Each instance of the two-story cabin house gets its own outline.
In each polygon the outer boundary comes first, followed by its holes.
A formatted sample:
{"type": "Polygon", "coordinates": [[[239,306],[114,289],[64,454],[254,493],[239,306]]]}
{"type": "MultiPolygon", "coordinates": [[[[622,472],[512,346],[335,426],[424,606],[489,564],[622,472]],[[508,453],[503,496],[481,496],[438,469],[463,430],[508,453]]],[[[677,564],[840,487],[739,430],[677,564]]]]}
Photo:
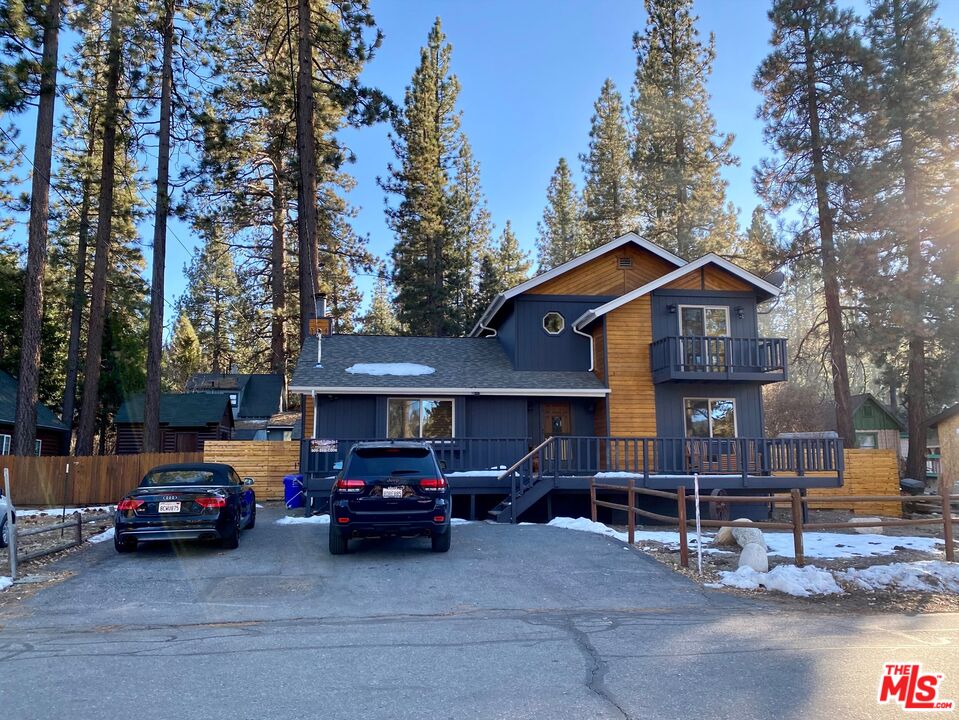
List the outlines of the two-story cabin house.
{"type": "Polygon", "coordinates": [[[480,495],[496,501],[490,513],[499,520],[514,520],[536,503],[561,492],[585,492],[590,477],[628,478],[650,487],[671,488],[697,478],[706,491],[764,490],[841,484],[841,443],[835,440],[764,439],[761,385],[787,378],[785,340],[758,337],[759,305],[779,295],[779,287],[712,253],[689,262],[631,232],[496,296],[467,337],[452,338],[332,335],[321,308],[315,334],[305,342],[290,388],[303,396],[303,446],[300,466],[318,495],[329,485],[329,476],[355,440],[421,437],[430,441],[445,464],[454,493],[469,496],[472,516],[480,495]]]}

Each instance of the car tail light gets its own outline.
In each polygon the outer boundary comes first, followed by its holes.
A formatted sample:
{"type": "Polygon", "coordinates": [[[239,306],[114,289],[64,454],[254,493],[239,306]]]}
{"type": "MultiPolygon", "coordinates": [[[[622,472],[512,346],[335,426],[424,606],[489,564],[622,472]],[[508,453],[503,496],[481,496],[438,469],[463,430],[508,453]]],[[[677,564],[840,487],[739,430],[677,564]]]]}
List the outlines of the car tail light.
{"type": "Polygon", "coordinates": [[[205,509],[218,508],[222,508],[226,506],[226,499],[222,497],[200,497],[195,499],[196,503],[205,509]]]}
{"type": "Polygon", "coordinates": [[[366,484],[364,480],[354,479],[342,479],[342,478],[336,481],[336,489],[346,492],[357,493],[362,491],[366,484]]]}
{"type": "Polygon", "coordinates": [[[426,478],[420,480],[420,486],[424,491],[437,492],[441,492],[445,490],[447,486],[446,478],[440,477],[438,478],[426,478]]]}
{"type": "Polygon", "coordinates": [[[145,504],[143,500],[137,499],[123,499],[117,506],[117,510],[123,512],[134,511],[145,504]]]}
{"type": "Polygon", "coordinates": [[[351,520],[347,517],[339,517],[338,519],[338,523],[341,524],[348,524],[351,520]]]}
{"type": "Polygon", "coordinates": [[[434,522],[442,522],[446,519],[444,515],[438,515],[433,517],[434,522]]]}

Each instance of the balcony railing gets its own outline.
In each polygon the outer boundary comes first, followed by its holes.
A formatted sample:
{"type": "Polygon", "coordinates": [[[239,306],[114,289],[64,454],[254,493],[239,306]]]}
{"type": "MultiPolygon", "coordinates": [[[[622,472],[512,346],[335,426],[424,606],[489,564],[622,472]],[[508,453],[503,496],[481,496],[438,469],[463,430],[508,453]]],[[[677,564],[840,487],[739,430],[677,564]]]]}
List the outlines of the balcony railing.
{"type": "Polygon", "coordinates": [[[786,340],[779,338],[743,338],[700,336],[670,336],[654,341],[650,346],[653,381],[657,383],[673,380],[719,380],[777,382],[787,379],[787,359],[786,340]]]}

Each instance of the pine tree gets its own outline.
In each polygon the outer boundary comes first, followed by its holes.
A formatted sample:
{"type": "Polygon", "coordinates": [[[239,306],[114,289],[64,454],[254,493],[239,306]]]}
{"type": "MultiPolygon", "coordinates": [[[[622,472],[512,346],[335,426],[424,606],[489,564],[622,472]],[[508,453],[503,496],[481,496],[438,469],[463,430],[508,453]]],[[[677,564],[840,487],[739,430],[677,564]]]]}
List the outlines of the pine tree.
{"type": "Polygon", "coordinates": [[[869,157],[857,179],[862,200],[860,229],[865,239],[856,256],[860,265],[859,282],[867,308],[874,359],[879,363],[889,384],[897,384],[904,374],[909,438],[906,474],[917,479],[925,476],[926,416],[945,404],[944,393],[955,392],[956,374],[948,371],[959,358],[959,338],[955,318],[959,303],[959,254],[955,250],[959,178],[959,52],[955,36],[934,19],[935,3],[930,0],[875,0],[865,23],[872,63],[868,81],[865,139],[869,157]]]}
{"type": "Polygon", "coordinates": [[[450,70],[451,45],[447,43],[438,17],[420,54],[420,62],[406,91],[402,112],[395,119],[391,141],[398,163],[389,167],[389,176],[380,183],[385,191],[401,197],[397,207],[387,207],[387,221],[397,238],[392,252],[393,274],[398,318],[411,334],[443,336],[455,333],[459,325],[454,299],[460,291],[466,259],[459,252],[455,234],[451,232],[450,174],[460,146],[460,116],[455,106],[460,84],[450,70]]]}
{"type": "Polygon", "coordinates": [[[810,0],[798,4],[793,0],[777,0],[768,14],[774,28],[771,43],[774,51],[760,64],[753,85],[765,98],[759,116],[766,121],[764,136],[778,156],[764,161],[757,171],[757,189],[776,212],[793,204],[805,222],[796,235],[805,252],[819,255],[829,341],[828,346],[839,434],[848,445],[855,440],[841,298],[836,225],[841,207],[837,196],[848,177],[849,99],[855,97],[863,54],[854,30],[855,20],[851,11],[839,11],[834,0],[810,0]]]}
{"type": "Polygon", "coordinates": [[[390,300],[388,283],[385,277],[380,277],[374,289],[368,313],[362,319],[362,333],[370,335],[398,335],[401,329],[399,323],[396,318],[394,309],[390,300]]]}
{"type": "Polygon", "coordinates": [[[750,224],[745,234],[739,238],[730,258],[740,266],[761,277],[768,273],[780,264],[781,249],[773,227],[767,218],[765,210],[762,206],[756,206],[753,211],[750,224]]]}
{"type": "Polygon", "coordinates": [[[592,249],[637,228],[634,187],[629,142],[622,98],[611,79],[606,79],[594,107],[595,111],[591,121],[589,152],[581,156],[585,181],[583,195],[584,206],[583,223],[586,249],[592,249]]]}
{"type": "Polygon", "coordinates": [[[738,164],[738,159],[730,151],[733,135],[717,135],[716,124],[709,107],[709,94],[706,87],[715,55],[713,35],[703,44],[695,27],[697,18],[691,14],[692,0],[644,0],[648,20],[645,31],[634,35],[633,43],[638,62],[632,98],[633,130],[633,167],[638,211],[646,238],[684,257],[692,258],[710,251],[724,252],[733,246],[737,230],[735,214],[725,201],[726,182],[719,175],[723,167],[738,164]]]}
{"type": "Polygon", "coordinates": [[[521,249],[518,239],[511,226],[511,222],[507,220],[493,253],[493,259],[499,271],[500,281],[502,286],[500,291],[514,287],[526,281],[529,277],[531,266],[529,255],[521,249]]]}
{"type": "Polygon", "coordinates": [[[163,385],[165,390],[169,392],[181,392],[185,390],[187,381],[193,376],[204,371],[206,366],[199,339],[192,324],[186,315],[180,314],[174,326],[172,336],[164,349],[163,364],[163,385]]]}
{"type": "Polygon", "coordinates": [[[541,222],[537,224],[538,236],[536,242],[538,270],[542,272],[567,262],[586,251],[586,243],[582,226],[583,208],[566,159],[561,157],[551,178],[547,190],[547,203],[541,222]]]}

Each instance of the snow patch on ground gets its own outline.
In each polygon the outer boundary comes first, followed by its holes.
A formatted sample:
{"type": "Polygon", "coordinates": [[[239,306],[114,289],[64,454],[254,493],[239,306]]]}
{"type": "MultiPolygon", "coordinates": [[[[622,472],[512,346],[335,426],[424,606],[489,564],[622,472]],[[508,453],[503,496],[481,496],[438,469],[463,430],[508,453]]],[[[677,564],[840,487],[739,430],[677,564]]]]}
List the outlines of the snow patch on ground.
{"type": "Polygon", "coordinates": [[[275,524],[284,525],[313,524],[329,525],[330,521],[330,517],[327,513],[320,515],[314,515],[309,517],[301,516],[287,516],[277,519],[275,524]]]}
{"type": "MultiPolygon", "coordinates": [[[[592,521],[586,518],[557,517],[550,521],[547,525],[560,528],[598,534],[614,538],[623,542],[628,542],[628,534],[609,527],[602,523],[592,521]]],[[[665,531],[653,531],[635,530],[635,542],[650,541],[679,546],[679,532],[665,531]]],[[[691,546],[695,547],[696,540],[695,535],[691,534],[689,540],[691,546]]]]}
{"type": "MultiPolygon", "coordinates": [[[[15,510],[18,517],[26,517],[35,516],[43,514],[50,516],[59,516],[64,512],[64,508],[30,509],[19,509],[15,510]]],[[[85,514],[114,512],[115,506],[111,505],[109,506],[94,506],[78,508],[76,507],[69,507],[65,509],[65,514],[68,515],[78,512],[85,514]]]]}
{"type": "MultiPolygon", "coordinates": [[[[889,536],[873,534],[852,534],[817,532],[803,532],[804,555],[809,558],[841,558],[870,557],[895,554],[897,547],[910,549],[933,554],[944,541],[936,538],[909,536],[889,536]]],[[[769,554],[789,558],[795,557],[792,533],[772,533],[764,532],[763,535],[769,550],[769,554]]]]}
{"type": "Polygon", "coordinates": [[[451,518],[451,525],[457,526],[458,525],[464,525],[471,524],[471,521],[459,518],[451,518]]]}
{"type": "Polygon", "coordinates": [[[12,578],[5,576],[0,576],[0,592],[5,590],[12,585],[12,578]]]}
{"type": "Polygon", "coordinates": [[[255,505],[257,509],[262,509],[265,507],[261,504],[258,503],[255,505]]]}
{"type": "Polygon", "coordinates": [[[811,595],[842,594],[842,590],[830,572],[814,566],[798,567],[790,565],[778,565],[768,572],[760,573],[748,567],[741,567],[734,571],[724,571],[720,573],[720,581],[722,585],[745,590],[756,590],[761,587],[795,596],[806,597],[811,595]]]}
{"type": "Polygon", "coordinates": [[[374,376],[412,376],[427,375],[435,373],[435,368],[417,363],[358,363],[346,368],[346,372],[352,374],[362,374],[374,376]]]}
{"type": "Polygon", "coordinates": [[[887,589],[917,591],[943,591],[959,593],[959,564],[937,561],[918,561],[907,563],[896,563],[872,566],[862,569],[849,569],[837,574],[839,578],[848,581],[865,590],[878,590],[887,589]]]}
{"type": "Polygon", "coordinates": [[[109,529],[100,533],[87,538],[88,542],[96,544],[109,541],[113,539],[115,534],[115,528],[109,528],[109,529]]]}

